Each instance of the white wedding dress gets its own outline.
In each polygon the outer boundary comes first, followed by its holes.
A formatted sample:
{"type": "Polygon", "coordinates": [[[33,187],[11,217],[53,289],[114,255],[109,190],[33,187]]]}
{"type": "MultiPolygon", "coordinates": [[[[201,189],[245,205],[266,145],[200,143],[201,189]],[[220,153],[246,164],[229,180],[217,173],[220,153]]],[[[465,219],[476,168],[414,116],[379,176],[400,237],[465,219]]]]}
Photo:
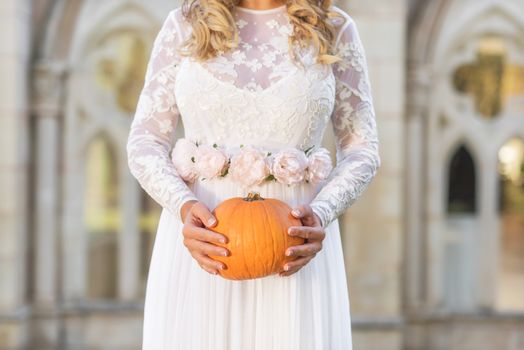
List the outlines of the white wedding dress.
{"type": "Polygon", "coordinates": [[[285,6],[264,10],[253,10],[236,6],[233,13],[239,36],[238,47],[206,62],[200,62],[177,54],[176,47],[190,34],[191,26],[184,20],[180,7],[169,13],[155,41],[146,76],[146,80],[131,128],[127,146],[130,169],[141,185],[163,208],[156,237],[147,285],[143,337],[143,350],[203,349],[224,350],[338,350],[352,349],[349,301],[339,227],[337,217],[357,199],[371,181],[380,165],[376,124],[365,56],[355,23],[348,14],[337,7],[332,8],[343,16],[332,20],[337,28],[336,49],[342,60],[332,66],[316,64],[310,50],[301,49],[299,56],[304,68],[293,64],[288,54],[288,36],[292,30],[285,6]],[[278,198],[293,206],[309,203],[321,220],[326,232],[323,248],[305,267],[289,277],[271,276],[254,280],[232,281],[204,271],[192,257],[183,242],[180,208],[185,201],[195,199],[202,201],[212,210],[218,203],[230,197],[247,195],[244,190],[227,177],[186,183],[176,171],[170,158],[175,129],[181,117],[186,139],[224,146],[251,145],[275,150],[286,147],[306,148],[320,146],[326,126],[331,119],[336,139],[336,165],[328,179],[321,183],[304,183],[288,186],[275,181],[256,186],[261,196],[278,198]]]}

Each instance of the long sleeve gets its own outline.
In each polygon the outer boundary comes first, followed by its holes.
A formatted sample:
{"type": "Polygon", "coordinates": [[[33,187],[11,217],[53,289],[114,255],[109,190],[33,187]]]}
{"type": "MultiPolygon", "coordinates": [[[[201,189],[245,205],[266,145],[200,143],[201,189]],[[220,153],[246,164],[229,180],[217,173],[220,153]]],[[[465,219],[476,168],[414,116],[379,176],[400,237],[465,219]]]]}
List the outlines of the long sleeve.
{"type": "Polygon", "coordinates": [[[131,125],[127,145],[128,166],[132,174],[138,181],[141,187],[158,203],[178,218],[182,220],[180,211],[183,204],[188,200],[197,199],[191,190],[177,172],[171,160],[170,153],[172,146],[171,142],[178,122],[179,114],[174,95],[174,85],[180,60],[175,48],[180,41],[175,18],[174,9],[168,15],[155,39],[145,78],[145,82],[139,98],[135,115],[131,125]]]}
{"type": "Polygon", "coordinates": [[[333,69],[336,79],[336,100],[334,110],[331,118],[336,142],[336,165],[325,184],[310,204],[314,212],[319,216],[323,227],[327,226],[355,202],[371,182],[380,166],[380,159],[378,149],[378,143],[377,128],[365,53],[359,35],[356,25],[352,18],[348,18],[340,32],[336,45],[337,51],[342,59],[334,64],[333,69]]]}

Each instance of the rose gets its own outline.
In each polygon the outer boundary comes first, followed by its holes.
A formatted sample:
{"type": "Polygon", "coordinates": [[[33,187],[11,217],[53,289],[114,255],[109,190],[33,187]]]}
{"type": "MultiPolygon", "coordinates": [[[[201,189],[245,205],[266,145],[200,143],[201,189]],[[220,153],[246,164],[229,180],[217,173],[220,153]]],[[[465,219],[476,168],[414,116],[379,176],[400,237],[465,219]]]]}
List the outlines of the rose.
{"type": "Polygon", "coordinates": [[[228,174],[232,175],[232,179],[239,182],[247,187],[259,184],[269,175],[269,168],[267,163],[265,154],[261,151],[251,147],[244,147],[235,155],[231,158],[231,162],[228,174]]]}
{"type": "Polygon", "coordinates": [[[306,172],[306,180],[310,182],[319,182],[327,178],[331,172],[333,167],[331,158],[327,149],[323,148],[319,148],[308,155],[308,166],[306,172]]]}
{"type": "Polygon", "coordinates": [[[305,172],[308,162],[308,161],[304,152],[294,148],[290,148],[278,152],[273,157],[271,167],[272,174],[278,181],[289,185],[297,183],[303,180],[305,176],[305,172]]]}
{"type": "Polygon", "coordinates": [[[172,151],[171,155],[171,159],[177,172],[185,181],[192,182],[196,179],[198,175],[196,167],[195,168],[194,158],[195,152],[196,154],[197,147],[194,143],[184,138],[180,138],[176,143],[172,151]]]}
{"type": "Polygon", "coordinates": [[[197,147],[195,158],[195,165],[198,172],[200,176],[210,179],[218,176],[222,174],[227,169],[228,163],[228,158],[226,154],[221,150],[217,148],[207,145],[201,145],[197,147]]]}

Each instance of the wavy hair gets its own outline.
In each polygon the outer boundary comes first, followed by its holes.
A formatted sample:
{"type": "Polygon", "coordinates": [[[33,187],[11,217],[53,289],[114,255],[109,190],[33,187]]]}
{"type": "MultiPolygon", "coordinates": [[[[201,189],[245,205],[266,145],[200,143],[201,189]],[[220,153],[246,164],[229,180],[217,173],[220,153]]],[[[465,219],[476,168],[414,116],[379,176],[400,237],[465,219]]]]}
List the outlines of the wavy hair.
{"type": "MultiPolygon", "coordinates": [[[[236,47],[238,43],[238,33],[232,11],[240,0],[184,0],[182,7],[183,15],[193,28],[192,33],[182,45],[181,54],[195,57],[199,60],[207,60],[236,47]]],[[[330,9],[333,0],[287,0],[286,5],[287,13],[293,28],[293,33],[288,37],[291,58],[296,61],[296,54],[293,48],[297,45],[302,48],[311,45],[315,48],[317,63],[330,64],[341,59],[333,53],[336,34],[336,29],[329,19],[334,17],[341,18],[340,14],[330,9]]]]}

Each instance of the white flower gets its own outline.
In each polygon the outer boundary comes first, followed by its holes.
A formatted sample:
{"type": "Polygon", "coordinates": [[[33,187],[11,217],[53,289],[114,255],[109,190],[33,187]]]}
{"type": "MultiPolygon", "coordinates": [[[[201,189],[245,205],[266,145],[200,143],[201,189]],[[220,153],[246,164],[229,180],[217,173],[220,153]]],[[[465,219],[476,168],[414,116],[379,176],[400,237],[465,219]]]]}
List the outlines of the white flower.
{"type": "Polygon", "coordinates": [[[173,149],[171,154],[171,158],[177,172],[185,181],[192,182],[197,178],[198,174],[196,168],[195,169],[194,157],[196,153],[197,147],[194,143],[184,138],[180,138],[176,143],[173,149]]]}
{"type": "Polygon", "coordinates": [[[240,152],[231,158],[231,162],[228,174],[231,175],[233,180],[237,181],[247,187],[260,184],[269,174],[269,168],[266,159],[266,155],[261,151],[248,146],[241,149],[240,152]]]}
{"type": "Polygon", "coordinates": [[[308,161],[304,152],[294,148],[290,148],[277,152],[272,158],[271,170],[272,174],[278,181],[289,185],[297,183],[304,180],[306,167],[307,167],[308,161]]]}
{"type": "Polygon", "coordinates": [[[327,179],[331,172],[333,167],[331,158],[327,149],[323,148],[319,148],[311,153],[308,157],[308,165],[306,173],[306,180],[315,183],[327,179]]]}
{"type": "Polygon", "coordinates": [[[207,145],[201,145],[197,147],[195,155],[195,166],[197,170],[199,175],[207,179],[215,178],[220,175],[224,172],[228,165],[228,158],[225,153],[221,150],[217,148],[207,145]]]}

